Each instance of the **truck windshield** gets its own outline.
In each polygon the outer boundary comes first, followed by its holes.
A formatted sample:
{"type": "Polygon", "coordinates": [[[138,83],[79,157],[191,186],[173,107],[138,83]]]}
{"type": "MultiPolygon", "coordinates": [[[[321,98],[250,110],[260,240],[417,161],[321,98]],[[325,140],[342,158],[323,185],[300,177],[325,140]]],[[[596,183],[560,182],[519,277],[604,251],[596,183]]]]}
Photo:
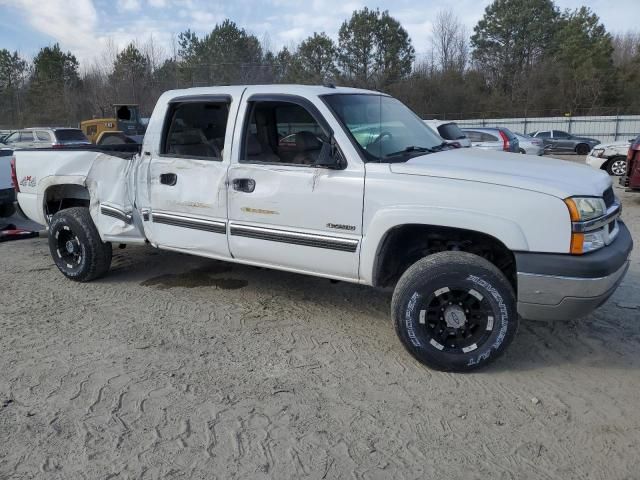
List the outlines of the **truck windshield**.
{"type": "Polygon", "coordinates": [[[402,162],[416,156],[451,148],[437,135],[414,113],[399,101],[390,96],[370,94],[335,94],[322,97],[354,140],[358,147],[364,155],[366,161],[379,162],[402,162]]]}

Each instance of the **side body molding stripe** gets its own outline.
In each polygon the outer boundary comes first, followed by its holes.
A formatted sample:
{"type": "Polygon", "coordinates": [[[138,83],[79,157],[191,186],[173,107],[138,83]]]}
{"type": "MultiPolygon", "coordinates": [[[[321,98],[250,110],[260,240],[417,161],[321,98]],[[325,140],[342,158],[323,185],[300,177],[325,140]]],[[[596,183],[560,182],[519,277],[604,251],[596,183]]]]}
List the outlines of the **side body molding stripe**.
{"type": "Polygon", "coordinates": [[[320,235],[289,231],[287,230],[270,229],[259,227],[244,225],[231,225],[230,230],[231,235],[277,242],[286,243],[328,249],[349,252],[356,252],[359,242],[355,239],[320,235]]]}
{"type": "Polygon", "coordinates": [[[132,224],[132,216],[121,210],[107,205],[101,205],[100,210],[102,215],[108,216],[119,220],[127,224],[132,224]]]}
{"type": "Polygon", "coordinates": [[[151,214],[151,218],[154,223],[186,228],[223,234],[226,234],[226,222],[200,219],[191,217],[187,217],[170,213],[153,211],[151,214]]]}

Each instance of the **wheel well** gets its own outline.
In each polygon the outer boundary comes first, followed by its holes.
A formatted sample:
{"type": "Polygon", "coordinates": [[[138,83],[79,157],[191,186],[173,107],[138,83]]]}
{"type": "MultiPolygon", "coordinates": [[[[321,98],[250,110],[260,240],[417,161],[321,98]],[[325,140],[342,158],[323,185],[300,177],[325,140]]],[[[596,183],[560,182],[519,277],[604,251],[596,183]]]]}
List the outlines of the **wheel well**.
{"type": "Polygon", "coordinates": [[[613,162],[619,159],[625,160],[626,162],[626,156],[617,154],[609,158],[604,162],[600,168],[603,170],[607,170],[609,165],[613,162]]]}
{"type": "Polygon", "coordinates": [[[489,235],[470,230],[448,227],[410,224],[396,227],[387,232],[378,249],[374,268],[373,285],[382,287],[393,285],[408,268],[420,259],[426,256],[443,251],[464,251],[476,254],[488,260],[503,272],[516,291],[517,289],[517,279],[515,258],[512,252],[499,240],[489,235]]]}
{"type": "Polygon", "coordinates": [[[577,152],[580,148],[580,147],[584,146],[588,148],[590,151],[590,148],[588,144],[583,142],[584,143],[579,143],[575,146],[574,150],[577,154],[577,152]]]}
{"type": "Polygon", "coordinates": [[[65,184],[51,186],[45,191],[44,200],[44,206],[45,218],[49,218],[59,211],[65,209],[73,207],[89,207],[90,203],[90,195],[86,187],[75,184],[65,184]]]}

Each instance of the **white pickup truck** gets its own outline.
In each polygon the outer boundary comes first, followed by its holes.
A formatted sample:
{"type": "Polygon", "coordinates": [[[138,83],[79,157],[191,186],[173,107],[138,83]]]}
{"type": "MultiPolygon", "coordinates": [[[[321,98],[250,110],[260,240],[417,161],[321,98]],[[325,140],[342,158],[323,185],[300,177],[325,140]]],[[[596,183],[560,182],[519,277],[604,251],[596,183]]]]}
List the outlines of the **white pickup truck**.
{"type": "Polygon", "coordinates": [[[90,281],[108,272],[114,244],[150,244],[156,248],[379,287],[395,287],[390,311],[397,334],[408,351],[426,365],[441,370],[466,371],[485,365],[500,355],[514,337],[519,319],[568,319],[588,314],[611,295],[627,271],[632,243],[607,173],[562,161],[502,153],[450,148],[401,102],[378,92],[337,87],[276,85],[199,88],[167,92],[159,99],[149,123],[140,154],[118,156],[93,150],[17,151],[15,157],[18,204],[29,219],[48,225],[50,253],[61,272],[71,280],[90,281]]]}

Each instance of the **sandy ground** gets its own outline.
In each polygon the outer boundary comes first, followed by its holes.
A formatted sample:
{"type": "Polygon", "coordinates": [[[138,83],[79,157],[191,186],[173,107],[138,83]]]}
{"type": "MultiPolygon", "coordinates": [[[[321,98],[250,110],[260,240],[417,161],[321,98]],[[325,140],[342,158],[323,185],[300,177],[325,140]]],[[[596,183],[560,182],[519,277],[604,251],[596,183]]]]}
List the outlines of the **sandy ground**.
{"type": "MultiPolygon", "coordinates": [[[[638,251],[626,278],[614,297],[591,317],[572,323],[524,322],[507,354],[485,371],[468,375],[438,373],[421,366],[404,351],[389,324],[389,292],[309,277],[227,264],[144,248],[117,249],[110,276],[90,284],[75,284],[65,280],[52,264],[44,238],[0,244],[0,479],[91,479],[368,478],[577,479],[640,479],[640,312],[638,251]]],[[[624,203],[624,216],[637,242],[640,238],[640,196],[617,190],[624,203]]]]}

